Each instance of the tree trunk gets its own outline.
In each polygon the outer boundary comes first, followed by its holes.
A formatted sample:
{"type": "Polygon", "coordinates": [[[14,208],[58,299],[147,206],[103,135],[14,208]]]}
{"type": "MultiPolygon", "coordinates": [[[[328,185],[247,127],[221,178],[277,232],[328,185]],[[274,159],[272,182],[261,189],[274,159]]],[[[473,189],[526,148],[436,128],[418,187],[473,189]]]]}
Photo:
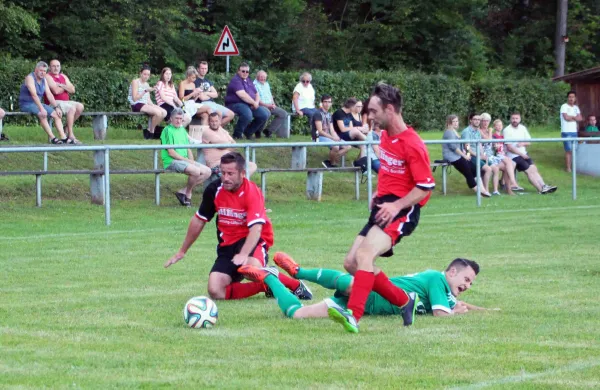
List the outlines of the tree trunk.
{"type": "Polygon", "coordinates": [[[567,22],[568,0],[557,0],[557,18],[556,23],[555,46],[555,57],[556,67],[554,76],[557,77],[563,76],[565,72],[565,61],[566,43],[564,38],[567,36],[567,22]]]}

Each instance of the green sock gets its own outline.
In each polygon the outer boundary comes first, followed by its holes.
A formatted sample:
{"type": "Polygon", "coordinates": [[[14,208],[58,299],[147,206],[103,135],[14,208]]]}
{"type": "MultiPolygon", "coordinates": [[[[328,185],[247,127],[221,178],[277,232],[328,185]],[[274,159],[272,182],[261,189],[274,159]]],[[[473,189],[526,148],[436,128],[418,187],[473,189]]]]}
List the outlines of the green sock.
{"type": "Polygon", "coordinates": [[[294,314],[298,309],[302,307],[300,300],[293,294],[280,282],[278,278],[273,275],[269,275],[264,280],[265,284],[270,288],[274,295],[281,310],[287,317],[292,318],[294,314]]]}
{"type": "Polygon", "coordinates": [[[299,268],[295,278],[300,279],[307,280],[318,284],[328,289],[335,289],[342,293],[346,293],[353,280],[353,276],[339,271],[327,269],[307,269],[299,268]]]}

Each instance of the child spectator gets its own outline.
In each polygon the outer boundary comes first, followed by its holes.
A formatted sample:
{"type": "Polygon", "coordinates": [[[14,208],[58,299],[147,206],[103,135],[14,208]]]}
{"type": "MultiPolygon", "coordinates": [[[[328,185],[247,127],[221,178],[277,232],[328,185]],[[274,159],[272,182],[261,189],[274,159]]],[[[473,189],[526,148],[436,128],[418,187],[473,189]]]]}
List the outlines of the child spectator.
{"type": "Polygon", "coordinates": [[[586,132],[598,132],[599,130],[597,126],[596,117],[595,115],[589,115],[587,119],[587,123],[588,123],[585,129],[586,132]]]}

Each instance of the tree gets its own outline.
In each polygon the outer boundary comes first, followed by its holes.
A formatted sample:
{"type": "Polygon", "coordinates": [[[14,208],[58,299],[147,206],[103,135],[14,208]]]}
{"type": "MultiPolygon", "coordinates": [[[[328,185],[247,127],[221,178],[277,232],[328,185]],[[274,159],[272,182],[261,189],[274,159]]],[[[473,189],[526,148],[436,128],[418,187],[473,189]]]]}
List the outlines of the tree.
{"type": "Polygon", "coordinates": [[[0,0],[0,31],[0,52],[20,56],[32,56],[41,45],[39,38],[40,34],[40,27],[37,20],[37,15],[28,11],[14,2],[8,1],[0,0]]]}
{"type": "Polygon", "coordinates": [[[565,71],[565,57],[567,37],[567,22],[568,4],[568,0],[557,0],[557,9],[555,42],[555,56],[556,66],[554,76],[556,77],[563,76],[565,71]]]}

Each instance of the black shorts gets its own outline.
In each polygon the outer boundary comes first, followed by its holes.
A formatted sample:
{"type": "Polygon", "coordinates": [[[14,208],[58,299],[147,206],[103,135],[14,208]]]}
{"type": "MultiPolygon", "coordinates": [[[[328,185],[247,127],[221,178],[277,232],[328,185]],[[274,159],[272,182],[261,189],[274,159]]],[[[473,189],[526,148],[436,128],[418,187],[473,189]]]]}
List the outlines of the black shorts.
{"type": "Polygon", "coordinates": [[[165,116],[164,121],[168,122],[170,119],[171,114],[175,107],[166,103],[163,103],[163,104],[159,106],[164,109],[167,113],[166,118],[165,116]]]}
{"type": "MultiPolygon", "coordinates": [[[[392,238],[392,248],[388,251],[382,254],[381,257],[389,257],[393,255],[393,246],[400,242],[401,238],[405,236],[409,236],[416,228],[418,224],[420,216],[420,207],[418,204],[401,210],[386,227],[381,229],[392,238]]],[[[376,215],[379,210],[378,204],[397,201],[400,197],[393,195],[383,195],[385,196],[375,198],[374,205],[367,223],[359,233],[359,236],[366,236],[370,229],[377,224],[375,218],[376,215]]]]}
{"type": "MultiPolygon", "coordinates": [[[[232,278],[233,282],[240,282],[244,277],[239,273],[237,271],[239,267],[232,262],[233,257],[241,251],[246,239],[242,239],[229,246],[217,246],[217,258],[210,272],[210,273],[215,272],[223,273],[228,275],[232,278]]],[[[264,240],[260,239],[256,247],[251,252],[250,256],[259,260],[263,266],[266,266],[268,262],[268,246],[264,240]]]]}
{"type": "Polygon", "coordinates": [[[516,169],[520,172],[526,171],[532,165],[534,165],[534,161],[530,158],[526,159],[520,156],[516,156],[518,157],[513,158],[513,161],[516,165],[516,169]]]}
{"type": "Polygon", "coordinates": [[[345,131],[347,132],[340,131],[338,134],[341,140],[343,140],[347,142],[353,141],[353,140],[350,135],[350,131],[345,131]]]}

